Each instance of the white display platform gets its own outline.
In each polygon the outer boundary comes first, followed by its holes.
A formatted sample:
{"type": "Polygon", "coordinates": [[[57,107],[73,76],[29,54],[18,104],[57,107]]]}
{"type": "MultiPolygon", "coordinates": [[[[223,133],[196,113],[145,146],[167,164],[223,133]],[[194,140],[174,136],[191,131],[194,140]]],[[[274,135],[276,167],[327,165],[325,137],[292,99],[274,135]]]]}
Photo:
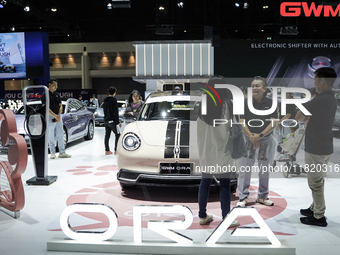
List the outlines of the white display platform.
{"type": "Polygon", "coordinates": [[[0,206],[0,211],[12,217],[13,218],[17,219],[20,218],[20,211],[16,211],[14,212],[7,210],[7,209],[0,206]]]}
{"type": "Polygon", "coordinates": [[[204,255],[211,254],[229,254],[238,255],[236,254],[257,255],[272,254],[279,255],[283,254],[288,255],[295,255],[296,249],[289,246],[283,242],[280,246],[274,246],[270,244],[239,243],[225,244],[206,244],[202,243],[184,244],[160,242],[150,242],[146,241],[142,243],[111,241],[112,240],[91,243],[82,241],[71,240],[67,238],[54,238],[47,243],[47,250],[50,251],[77,252],[108,253],[139,254],[200,254],[204,255]]]}

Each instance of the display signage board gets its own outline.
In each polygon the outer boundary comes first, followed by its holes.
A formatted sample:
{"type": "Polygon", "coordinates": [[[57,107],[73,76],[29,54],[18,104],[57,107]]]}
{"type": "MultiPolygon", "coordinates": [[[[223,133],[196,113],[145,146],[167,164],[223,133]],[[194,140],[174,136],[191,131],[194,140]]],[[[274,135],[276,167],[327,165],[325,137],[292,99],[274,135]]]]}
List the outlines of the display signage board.
{"type": "Polygon", "coordinates": [[[0,33],[0,79],[13,78],[19,78],[26,77],[26,61],[25,50],[26,52],[25,45],[25,33],[0,33]]]}
{"type": "Polygon", "coordinates": [[[286,17],[299,17],[303,13],[305,17],[315,16],[316,17],[340,17],[340,4],[339,4],[333,8],[333,6],[329,4],[321,5],[317,5],[313,2],[309,4],[306,2],[282,2],[280,8],[280,12],[281,16],[286,17]]]}
{"type": "Polygon", "coordinates": [[[13,32],[11,33],[0,33],[0,80],[27,78],[46,78],[49,73],[49,68],[48,35],[43,32],[13,32]]]}
{"type": "MultiPolygon", "coordinates": [[[[256,76],[261,76],[265,78],[268,86],[293,87],[300,87],[309,89],[314,87],[314,73],[318,68],[325,67],[332,67],[336,72],[338,77],[340,77],[340,40],[283,40],[220,40],[220,47],[215,47],[215,73],[228,78],[228,83],[238,86],[250,86],[252,79],[245,82],[244,78],[251,79],[256,76]]],[[[339,88],[340,78],[336,79],[333,88],[339,88]]]]}
{"type": "Polygon", "coordinates": [[[259,254],[270,251],[268,248],[274,249],[285,249],[285,254],[295,254],[295,249],[282,245],[255,208],[233,208],[228,215],[208,237],[203,244],[198,242],[192,238],[176,231],[183,231],[189,228],[193,221],[193,215],[191,211],[187,206],[181,205],[133,205],[133,243],[129,242],[124,242],[124,238],[118,237],[119,241],[112,240],[118,229],[118,217],[115,211],[109,206],[105,204],[81,203],[83,204],[73,204],[67,207],[62,213],[60,217],[60,225],[64,234],[72,240],[52,240],[47,243],[47,247],[48,251],[73,251],[135,253],[137,248],[139,253],[158,254],[160,248],[164,254],[178,254],[178,248],[181,252],[196,251],[192,254],[206,254],[210,252],[217,254],[223,254],[228,253],[228,244],[222,245],[223,251],[216,243],[226,231],[236,218],[240,216],[249,216],[253,218],[258,227],[252,228],[237,228],[231,232],[231,236],[244,237],[264,237],[268,239],[271,244],[265,245],[260,245],[246,244],[242,241],[242,249],[252,249],[252,254],[259,254]],[[103,231],[88,231],[84,230],[78,231],[73,228],[69,220],[70,216],[74,213],[90,213],[99,213],[103,214],[108,218],[109,224],[108,228],[103,231]],[[149,220],[147,223],[147,229],[173,242],[152,241],[145,235],[145,231],[142,230],[142,220],[143,216],[151,214],[159,215],[160,214],[171,215],[176,214],[183,215],[184,220],[167,220],[163,221],[155,220],[149,220]],[[170,246],[172,252],[166,252],[170,246]],[[173,246],[174,242],[178,245],[173,246]]]}
{"type": "MultiPolygon", "coordinates": [[[[96,90],[92,89],[81,89],[59,90],[58,88],[57,92],[60,94],[61,98],[74,98],[79,99],[77,98],[81,95],[84,102],[88,102],[90,98],[91,98],[93,94],[96,94],[96,90]]],[[[20,90],[8,90],[6,91],[5,92],[5,99],[10,100],[22,100],[22,91],[20,90]]],[[[37,99],[41,98],[41,95],[37,92],[29,92],[28,90],[27,95],[27,99],[37,99]]]]}

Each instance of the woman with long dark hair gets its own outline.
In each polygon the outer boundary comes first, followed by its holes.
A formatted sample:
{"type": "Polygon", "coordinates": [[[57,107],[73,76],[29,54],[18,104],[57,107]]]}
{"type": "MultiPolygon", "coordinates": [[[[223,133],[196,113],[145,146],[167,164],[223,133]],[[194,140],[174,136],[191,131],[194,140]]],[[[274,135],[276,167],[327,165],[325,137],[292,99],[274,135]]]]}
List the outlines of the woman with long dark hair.
{"type": "Polygon", "coordinates": [[[130,119],[133,118],[137,118],[138,115],[144,103],[141,98],[140,94],[137,90],[133,90],[130,95],[128,99],[128,103],[124,114],[124,118],[130,119]]]}
{"type": "MultiPolygon", "coordinates": [[[[231,193],[230,169],[236,170],[236,161],[231,157],[230,148],[230,135],[231,129],[230,120],[234,119],[232,113],[232,109],[229,109],[228,105],[232,106],[232,95],[230,91],[226,89],[215,89],[214,84],[227,84],[225,78],[217,76],[210,79],[206,87],[205,91],[211,91],[211,95],[216,98],[215,102],[208,92],[207,97],[207,112],[203,116],[200,110],[198,113],[197,126],[197,137],[200,163],[200,167],[202,174],[201,182],[199,188],[198,200],[199,206],[199,223],[203,225],[207,224],[213,220],[213,215],[207,214],[206,209],[209,196],[210,187],[214,176],[219,179],[220,185],[220,200],[222,212],[222,218],[224,219],[230,211],[231,193]],[[227,124],[216,125],[214,122],[215,119],[224,119],[229,120],[227,124]],[[217,94],[221,97],[219,101],[217,94]]],[[[236,219],[230,227],[238,226],[239,223],[236,219]]]]}

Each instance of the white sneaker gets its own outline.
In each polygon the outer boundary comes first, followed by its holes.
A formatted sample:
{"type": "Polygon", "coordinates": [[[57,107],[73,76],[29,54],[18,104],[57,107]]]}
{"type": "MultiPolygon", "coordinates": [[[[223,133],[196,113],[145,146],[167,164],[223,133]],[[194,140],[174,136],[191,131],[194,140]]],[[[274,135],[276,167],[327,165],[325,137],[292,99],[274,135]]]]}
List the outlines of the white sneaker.
{"type": "Polygon", "coordinates": [[[60,154],[59,154],[58,158],[69,158],[72,156],[66,153],[62,153],[60,154]]]}
{"type": "Polygon", "coordinates": [[[200,218],[199,223],[201,225],[205,225],[211,222],[212,220],[213,222],[213,216],[209,214],[206,214],[208,215],[204,218],[200,218]]]}
{"type": "Polygon", "coordinates": [[[55,159],[56,157],[56,156],[53,152],[50,156],[50,159],[55,159]]]}
{"type": "Polygon", "coordinates": [[[245,207],[248,203],[247,198],[243,198],[245,199],[239,200],[239,201],[236,205],[236,207],[245,207]]]}
{"type": "Polygon", "coordinates": [[[267,198],[265,199],[261,199],[259,198],[255,201],[258,203],[268,206],[273,206],[274,204],[275,203],[267,198]]]}
{"type": "Polygon", "coordinates": [[[234,220],[230,226],[228,227],[230,228],[239,226],[240,224],[238,220],[234,220]]]}

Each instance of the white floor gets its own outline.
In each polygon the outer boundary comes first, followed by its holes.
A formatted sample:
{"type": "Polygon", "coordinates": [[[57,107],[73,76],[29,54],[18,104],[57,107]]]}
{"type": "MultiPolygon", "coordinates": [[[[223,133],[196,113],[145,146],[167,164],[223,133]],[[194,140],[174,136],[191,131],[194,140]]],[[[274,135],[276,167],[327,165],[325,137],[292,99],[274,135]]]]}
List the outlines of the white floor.
{"type": "MultiPolygon", "coordinates": [[[[98,202],[110,204],[118,213],[120,234],[131,240],[131,213],[133,205],[152,202],[158,204],[167,203],[187,205],[192,211],[195,216],[195,226],[186,232],[203,241],[219,223],[218,195],[211,194],[213,202],[207,208],[215,214],[215,220],[211,228],[200,227],[197,223],[197,190],[187,189],[181,189],[179,196],[175,191],[173,200],[168,194],[169,188],[161,196],[162,189],[137,189],[131,193],[125,193],[121,191],[116,179],[116,159],[115,155],[105,156],[103,140],[104,128],[96,127],[94,140],[90,141],[79,140],[73,143],[66,149],[67,153],[72,154],[72,158],[49,160],[49,176],[58,175],[58,180],[49,186],[29,186],[24,184],[26,200],[25,206],[21,212],[20,218],[15,219],[0,211],[0,255],[15,255],[70,254],[66,252],[53,252],[47,251],[47,242],[55,237],[67,237],[58,228],[59,215],[70,203],[87,201],[97,202],[96,198],[101,198],[98,202]],[[102,188],[101,184],[109,184],[111,188],[102,188]]],[[[262,216],[270,215],[266,221],[273,231],[278,232],[277,237],[291,246],[296,248],[296,254],[339,254],[340,244],[340,206],[337,202],[340,180],[335,173],[326,179],[325,191],[326,197],[328,227],[324,228],[302,225],[299,220],[300,216],[299,209],[308,207],[311,200],[311,194],[307,186],[305,174],[282,179],[282,173],[272,175],[270,182],[270,196],[277,201],[283,201],[271,208],[261,208],[256,205],[262,216]],[[276,216],[275,211],[280,211],[276,216]],[[282,210],[276,210],[281,206],[282,210]]],[[[22,176],[23,183],[35,175],[30,154],[26,171],[22,176]]],[[[340,155],[340,139],[335,138],[335,153],[331,162],[338,162],[340,155]]],[[[75,220],[73,224],[80,226],[82,221],[90,224],[88,218],[87,221],[80,218],[75,220]]],[[[298,162],[303,162],[303,153],[299,153],[298,162]]],[[[255,177],[252,181],[252,186],[258,186],[255,177]]],[[[237,197],[233,197],[233,204],[237,202],[237,197]]],[[[111,146],[113,147],[114,138],[111,138],[111,146]]]]}

